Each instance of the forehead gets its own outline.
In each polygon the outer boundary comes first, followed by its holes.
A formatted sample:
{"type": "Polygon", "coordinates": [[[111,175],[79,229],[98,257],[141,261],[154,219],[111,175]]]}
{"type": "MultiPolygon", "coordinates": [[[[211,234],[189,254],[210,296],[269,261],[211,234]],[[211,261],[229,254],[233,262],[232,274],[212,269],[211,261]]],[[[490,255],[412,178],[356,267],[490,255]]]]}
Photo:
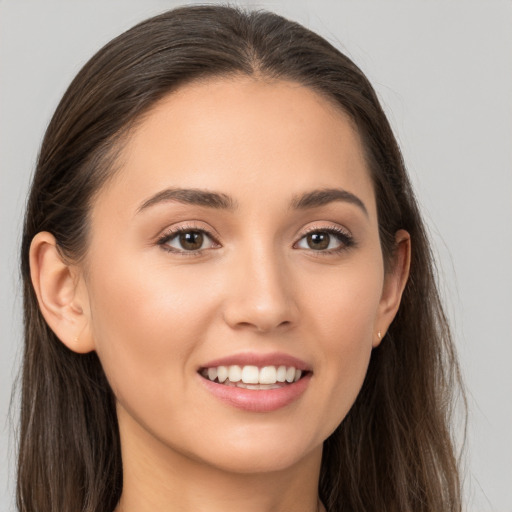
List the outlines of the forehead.
{"type": "Polygon", "coordinates": [[[119,172],[98,198],[101,204],[102,196],[122,198],[123,205],[136,209],[142,199],[161,189],[179,187],[219,190],[242,201],[256,197],[269,199],[279,194],[293,196],[311,189],[339,187],[362,196],[373,210],[373,190],[360,139],[352,121],[341,109],[315,91],[296,83],[285,81],[266,81],[249,77],[235,77],[206,80],[187,85],[161,100],[144,116],[131,133],[119,157],[119,172]]]}

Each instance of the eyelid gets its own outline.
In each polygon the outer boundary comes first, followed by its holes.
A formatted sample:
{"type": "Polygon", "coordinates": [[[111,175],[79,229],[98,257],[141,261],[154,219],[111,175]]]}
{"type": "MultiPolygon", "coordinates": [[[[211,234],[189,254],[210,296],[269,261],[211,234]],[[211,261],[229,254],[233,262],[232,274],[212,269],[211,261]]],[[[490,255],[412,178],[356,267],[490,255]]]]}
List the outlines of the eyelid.
{"type": "Polygon", "coordinates": [[[333,254],[339,253],[355,246],[356,242],[352,234],[348,229],[337,224],[334,224],[330,224],[321,226],[317,224],[308,227],[302,231],[298,239],[294,244],[294,248],[296,248],[313,253],[318,256],[333,254]],[[300,241],[301,241],[310,234],[315,233],[323,233],[321,232],[335,235],[340,241],[340,247],[338,247],[331,249],[320,250],[301,248],[296,247],[300,241]]]}
{"type": "Polygon", "coordinates": [[[316,224],[307,226],[303,231],[302,229],[300,236],[301,238],[311,233],[316,232],[320,232],[322,231],[339,233],[351,238],[353,236],[351,232],[346,228],[338,224],[334,223],[330,223],[326,225],[320,225],[316,224]]]}
{"type": "Polygon", "coordinates": [[[185,223],[171,226],[162,231],[158,236],[155,243],[167,251],[176,254],[189,256],[196,255],[213,248],[221,247],[220,243],[217,235],[212,233],[213,230],[200,225],[193,221],[188,221],[185,223]],[[214,247],[203,248],[195,250],[182,250],[166,245],[168,241],[172,240],[175,237],[182,233],[191,232],[189,231],[199,232],[203,234],[211,240],[214,246],[214,247]]]}

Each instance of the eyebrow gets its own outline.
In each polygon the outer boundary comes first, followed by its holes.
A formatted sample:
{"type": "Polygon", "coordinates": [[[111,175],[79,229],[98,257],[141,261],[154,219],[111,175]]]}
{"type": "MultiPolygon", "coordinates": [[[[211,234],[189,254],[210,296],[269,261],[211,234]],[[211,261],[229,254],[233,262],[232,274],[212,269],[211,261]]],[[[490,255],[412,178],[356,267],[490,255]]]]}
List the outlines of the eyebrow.
{"type": "Polygon", "coordinates": [[[159,192],[142,203],[136,212],[138,213],[150,207],[162,202],[175,201],[182,203],[208,207],[216,209],[223,209],[232,210],[236,208],[236,202],[229,196],[225,194],[201,189],[192,189],[170,188],[159,192]]]}
{"type": "Polygon", "coordinates": [[[352,193],[342,189],[329,188],[311,191],[293,198],[291,205],[293,209],[306,209],[320,207],[336,201],[345,202],[352,204],[360,208],[367,217],[368,215],[368,211],[362,200],[352,193]]]}
{"type": "MultiPolygon", "coordinates": [[[[159,192],[143,202],[138,209],[137,214],[159,203],[171,201],[217,209],[234,210],[237,208],[237,202],[227,194],[200,189],[192,189],[170,188],[159,192]]],[[[310,209],[320,207],[336,201],[345,202],[356,205],[368,216],[368,212],[362,200],[352,193],[342,189],[330,188],[314,190],[294,197],[290,204],[291,208],[301,210],[310,209]]]]}

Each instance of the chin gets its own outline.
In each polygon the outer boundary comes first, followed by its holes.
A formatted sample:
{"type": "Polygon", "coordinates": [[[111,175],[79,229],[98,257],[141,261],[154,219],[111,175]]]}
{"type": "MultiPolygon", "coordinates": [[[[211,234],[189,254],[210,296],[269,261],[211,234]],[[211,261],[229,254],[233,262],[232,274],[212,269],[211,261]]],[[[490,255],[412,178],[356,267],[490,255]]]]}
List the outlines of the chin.
{"type": "Polygon", "coordinates": [[[200,442],[193,445],[193,452],[189,451],[186,455],[205,465],[230,473],[248,474],[277,472],[285,470],[302,463],[310,457],[317,457],[321,459],[323,440],[323,436],[312,438],[306,435],[304,431],[296,432],[299,427],[295,426],[294,432],[281,429],[281,431],[267,427],[250,429],[246,428],[230,432],[228,428],[224,433],[205,437],[200,442]]]}
{"type": "Polygon", "coordinates": [[[293,445],[289,445],[278,450],[274,449],[274,447],[246,446],[239,448],[227,448],[217,457],[212,457],[207,460],[203,457],[203,462],[224,472],[240,474],[253,474],[278,472],[290,469],[303,463],[305,459],[318,455],[319,460],[321,459],[322,445],[316,447],[307,451],[301,450],[293,445]]]}

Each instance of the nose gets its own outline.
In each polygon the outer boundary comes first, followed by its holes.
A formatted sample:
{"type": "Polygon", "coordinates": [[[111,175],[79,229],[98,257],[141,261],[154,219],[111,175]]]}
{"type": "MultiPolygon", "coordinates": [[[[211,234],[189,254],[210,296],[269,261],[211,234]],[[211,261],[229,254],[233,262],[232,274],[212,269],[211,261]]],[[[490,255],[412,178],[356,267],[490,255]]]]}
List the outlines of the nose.
{"type": "Polygon", "coordinates": [[[297,323],[299,314],[294,292],[294,283],[284,258],[280,258],[270,249],[240,255],[230,269],[230,283],[223,309],[224,319],[228,325],[235,329],[249,329],[262,333],[269,332],[279,328],[289,328],[297,323]]]}

